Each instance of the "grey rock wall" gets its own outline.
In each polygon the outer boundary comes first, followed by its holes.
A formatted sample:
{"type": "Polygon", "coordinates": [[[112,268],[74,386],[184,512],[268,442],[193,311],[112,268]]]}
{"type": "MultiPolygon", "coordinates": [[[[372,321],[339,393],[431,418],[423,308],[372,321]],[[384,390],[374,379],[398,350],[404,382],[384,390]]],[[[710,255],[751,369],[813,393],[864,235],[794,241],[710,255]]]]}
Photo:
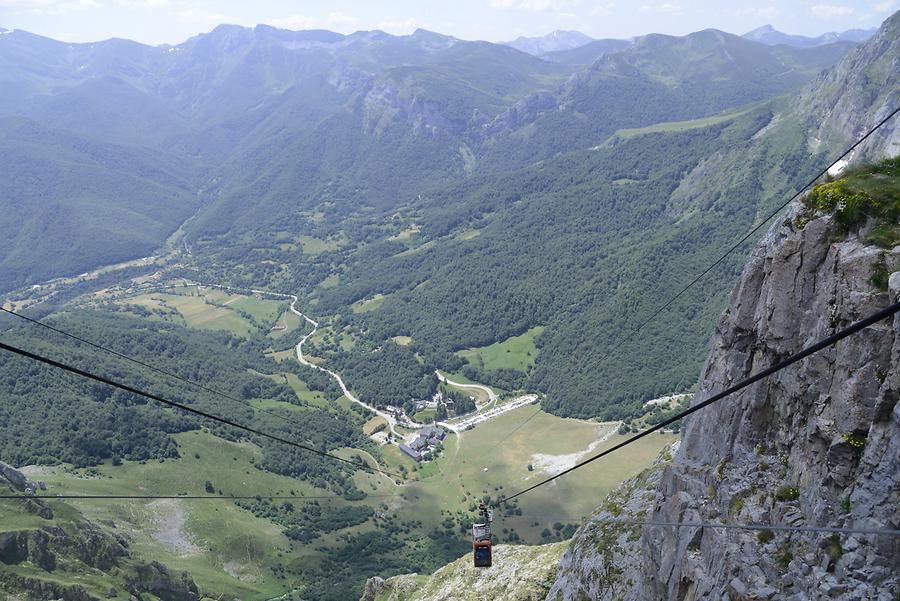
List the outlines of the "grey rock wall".
{"type": "MultiPolygon", "coordinates": [[[[683,441],[673,461],[660,469],[653,492],[635,486],[620,504],[651,521],[741,523],[883,529],[900,527],[900,317],[881,322],[692,416],[684,428],[683,441]]],[[[700,600],[824,599],[896,601],[900,592],[900,538],[890,536],[768,532],[713,529],[648,527],[613,555],[608,552],[610,541],[596,540],[590,521],[577,533],[548,599],[700,600]]],[[[698,402],[893,302],[900,293],[900,246],[888,251],[865,244],[857,237],[839,235],[831,216],[797,219],[803,207],[799,204],[768,232],[752,255],[716,329],[694,402],[698,402]],[[879,289],[871,276],[880,263],[892,273],[888,290],[879,289]]]]}

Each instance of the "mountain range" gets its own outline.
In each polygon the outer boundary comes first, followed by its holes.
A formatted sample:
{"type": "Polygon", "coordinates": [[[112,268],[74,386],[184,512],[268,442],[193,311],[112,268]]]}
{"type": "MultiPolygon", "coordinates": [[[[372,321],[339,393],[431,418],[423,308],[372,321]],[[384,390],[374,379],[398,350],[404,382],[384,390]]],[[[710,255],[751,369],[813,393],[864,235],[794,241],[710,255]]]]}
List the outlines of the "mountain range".
{"type": "MultiPolygon", "coordinates": [[[[175,46],[150,47],[123,39],[72,45],[21,31],[0,34],[0,240],[2,304],[56,329],[3,319],[3,341],[195,407],[201,415],[177,413],[139,395],[66,375],[3,352],[0,366],[0,488],[20,496],[32,491],[170,495],[163,499],[0,499],[0,591],[56,598],[95,599],[125,595],[165,599],[354,598],[371,575],[381,578],[411,572],[426,574],[468,552],[475,508],[669,416],[692,394],[707,395],[888,302],[897,271],[894,163],[861,164],[900,154],[900,125],[889,120],[852,153],[850,170],[783,215],[775,211],[856,139],[892,113],[899,103],[900,12],[863,43],[844,41],[810,47],[769,45],[709,28],[683,36],[652,34],[560,61],[422,30],[407,36],[222,26],[175,46]],[[388,440],[417,434],[384,418],[401,411],[424,423],[453,407],[467,412],[479,394],[496,409],[509,401],[526,403],[488,422],[447,434],[433,461],[416,461],[388,440]],[[193,505],[178,496],[212,496],[193,505]]],[[[642,518],[861,524],[890,515],[891,470],[867,477],[880,456],[891,457],[897,381],[890,367],[891,329],[881,326],[852,347],[837,345],[799,377],[778,378],[771,389],[686,424],[685,444],[662,454],[656,468],[614,493],[599,511],[642,518]]],[[[678,423],[628,456],[505,507],[497,543],[559,543],[497,554],[523,563],[484,573],[492,591],[516,590],[515,574],[535,563],[526,594],[553,588],[564,598],[619,596],[684,599],[690,589],[775,599],[764,581],[789,571],[784,587],[820,586],[832,598],[847,592],[831,580],[847,575],[864,591],[890,570],[891,553],[860,540],[835,548],[830,538],[723,537],[686,530],[665,539],[588,521],[571,547],[560,543],[616,483],[635,474],[678,437],[678,423]]],[[[404,576],[397,587],[468,593],[472,570],[457,562],[433,578],[404,576]]]]}
{"type": "Polygon", "coordinates": [[[776,30],[770,25],[764,25],[743,35],[747,39],[770,45],[786,45],[796,47],[814,47],[841,41],[846,41],[860,43],[870,38],[878,28],[864,29],[852,29],[841,32],[829,32],[816,37],[787,34],[776,30]]]}
{"type": "MultiPolygon", "coordinates": [[[[702,332],[724,298],[711,290],[694,299],[704,309],[674,319],[658,334],[661,376],[640,383],[627,376],[648,350],[627,349],[607,367],[595,367],[588,348],[616,335],[602,325],[612,318],[628,324],[619,307],[648,301],[714,250],[711,246],[696,247],[696,256],[660,279],[646,258],[666,264],[673,249],[700,235],[721,240],[747,226],[758,208],[737,201],[738,190],[710,189],[710,198],[673,205],[693,167],[725,147],[747,145],[753,133],[782,112],[776,97],[796,91],[849,52],[855,44],[844,41],[808,49],[765,45],[712,29],[683,36],[647,35],[584,66],[547,61],[502,45],[465,41],[422,30],[400,37],[375,31],[351,35],[223,26],[173,47],[151,47],[123,40],[71,45],[16,30],[0,37],[4,155],[0,173],[10,183],[0,227],[10,249],[0,260],[0,279],[7,290],[151,254],[180,226],[193,255],[190,267],[246,287],[283,285],[302,290],[326,312],[344,315],[347,307],[376,294],[386,298],[378,311],[343,319],[377,338],[405,335],[451,368],[455,351],[506,339],[538,326],[549,326],[538,340],[541,350],[532,374],[479,374],[484,378],[525,377],[550,397],[547,406],[570,416],[622,415],[640,406],[640,399],[687,385],[701,360],[702,332]],[[283,230],[324,239],[343,239],[340,249],[313,257],[281,253],[275,241],[283,230]],[[728,225],[705,224],[704,203],[719,203],[728,225]],[[385,233],[404,225],[418,232],[401,245],[385,233]],[[664,339],[677,340],[694,362],[676,361],[664,339]],[[632,245],[586,234],[604,230],[635,237],[632,245]],[[456,237],[467,229],[480,232],[470,243],[456,237]],[[447,314],[442,299],[462,294],[447,314]],[[339,287],[321,287],[323,280],[340,277],[339,287]],[[685,126],[656,125],[688,120],[685,126]]],[[[801,139],[778,146],[783,179],[756,199],[764,208],[802,172],[806,162],[801,139]]]]}
{"type": "MultiPolygon", "coordinates": [[[[575,30],[555,30],[546,35],[529,37],[522,36],[504,44],[524,52],[553,61],[566,62],[583,61],[577,64],[590,64],[589,57],[597,58],[602,54],[612,49],[619,49],[631,43],[634,39],[595,39],[575,30]]],[[[840,32],[830,32],[814,37],[783,33],[766,24],[742,35],[745,39],[769,45],[785,45],[800,48],[807,48],[840,42],[862,43],[873,35],[877,28],[863,29],[852,29],[840,32]]]]}

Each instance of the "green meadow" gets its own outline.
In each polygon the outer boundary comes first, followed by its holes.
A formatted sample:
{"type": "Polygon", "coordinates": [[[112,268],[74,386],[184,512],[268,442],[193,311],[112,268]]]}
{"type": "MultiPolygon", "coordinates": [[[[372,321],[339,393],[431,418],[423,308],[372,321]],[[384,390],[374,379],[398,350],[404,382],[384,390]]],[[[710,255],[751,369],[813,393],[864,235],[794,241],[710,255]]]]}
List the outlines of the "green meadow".
{"type": "Polygon", "coordinates": [[[533,366],[538,350],[533,340],[544,330],[544,326],[535,326],[519,336],[514,336],[488,346],[461,350],[456,354],[466,359],[470,364],[478,366],[490,371],[505,368],[526,371],[533,366]]]}

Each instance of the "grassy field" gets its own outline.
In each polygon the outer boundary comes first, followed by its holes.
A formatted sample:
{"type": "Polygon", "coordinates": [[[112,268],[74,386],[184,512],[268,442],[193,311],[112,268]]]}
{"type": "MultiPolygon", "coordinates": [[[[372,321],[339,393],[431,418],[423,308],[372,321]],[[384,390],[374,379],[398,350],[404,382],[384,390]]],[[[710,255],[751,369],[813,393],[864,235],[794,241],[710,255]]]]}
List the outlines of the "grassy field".
{"type": "Polygon", "coordinates": [[[457,233],[455,237],[456,239],[465,241],[473,239],[477,237],[481,234],[481,230],[477,229],[468,229],[457,233]]]}
{"type": "Polygon", "coordinates": [[[318,286],[323,289],[327,289],[335,287],[340,284],[340,276],[337,274],[332,274],[323,279],[322,281],[318,286]]]}
{"type": "MultiPolygon", "coordinates": [[[[70,502],[86,517],[95,521],[112,520],[120,534],[127,535],[138,555],[156,559],[178,570],[189,570],[204,590],[232,593],[246,599],[264,599],[284,593],[287,587],[272,577],[271,568],[280,561],[278,555],[290,553],[291,544],[271,522],[256,517],[229,501],[215,500],[92,501],[70,502]]],[[[175,435],[182,452],[182,459],[148,463],[127,462],[117,467],[108,465],[88,470],[77,470],[65,467],[33,468],[29,470],[30,477],[47,481],[50,493],[63,491],[81,494],[207,494],[204,489],[206,479],[225,494],[285,494],[322,495],[322,491],[300,481],[259,470],[252,464],[261,457],[260,449],[248,443],[230,443],[199,431],[175,435]]],[[[294,545],[293,557],[298,553],[314,561],[319,552],[294,545]]],[[[63,504],[51,502],[55,508],[63,504]]],[[[347,503],[339,499],[331,502],[347,503]]]]}
{"type": "Polygon", "coordinates": [[[269,333],[267,337],[274,339],[279,339],[287,335],[296,335],[303,331],[298,329],[306,323],[302,318],[288,310],[285,310],[280,316],[277,323],[286,327],[282,330],[274,330],[269,333]]]}
{"type": "MultiPolygon", "coordinates": [[[[257,328],[252,322],[241,315],[239,311],[249,314],[259,324],[271,323],[283,309],[284,302],[232,294],[216,289],[189,287],[173,288],[170,294],[157,292],[139,295],[118,302],[137,305],[153,310],[158,309],[175,311],[164,318],[187,326],[200,329],[229,331],[240,336],[249,336],[256,332],[257,328]]],[[[291,320],[295,327],[299,324],[298,317],[290,313],[297,320],[291,320]]]]}
{"type": "Polygon", "coordinates": [[[488,346],[468,349],[457,352],[458,355],[464,358],[473,365],[482,366],[487,370],[494,370],[504,368],[515,369],[521,371],[525,371],[533,365],[538,352],[533,340],[544,330],[544,326],[537,326],[520,335],[512,337],[500,342],[488,346]]]}
{"type": "Polygon", "coordinates": [[[144,306],[150,309],[162,307],[167,307],[175,309],[181,318],[183,324],[189,327],[211,330],[226,330],[240,336],[249,336],[255,329],[251,323],[230,309],[205,303],[204,298],[199,296],[186,296],[174,294],[154,293],[135,297],[127,302],[144,306]]]}
{"type": "MultiPolygon", "coordinates": [[[[445,452],[440,459],[418,468],[412,475],[420,480],[403,486],[405,500],[394,500],[396,509],[427,524],[440,519],[440,510],[464,510],[485,495],[509,495],[621,441],[624,437],[614,433],[605,443],[597,444],[598,439],[617,426],[552,416],[530,405],[510,412],[457,436],[450,434],[445,442],[445,452]],[[511,433],[528,419],[525,425],[511,433]]],[[[599,461],[582,469],[577,476],[564,478],[522,497],[520,506],[524,516],[498,518],[498,527],[512,528],[528,542],[540,542],[540,531],[557,521],[572,523],[591,512],[614,487],[645,468],[663,448],[677,439],[675,435],[652,435],[631,446],[617,457],[599,461]]],[[[412,469],[412,461],[393,448],[383,447],[381,453],[390,467],[412,469]]]]}
{"type": "Polygon", "coordinates": [[[241,297],[229,302],[229,308],[245,312],[249,314],[259,323],[264,324],[272,322],[283,313],[286,302],[282,301],[271,300],[252,297],[241,297]]]}
{"type": "Polygon", "coordinates": [[[380,426],[387,427],[387,422],[384,418],[379,416],[375,416],[369,420],[364,424],[363,431],[366,435],[370,435],[376,431],[380,426]]]}
{"type": "Polygon", "coordinates": [[[266,355],[269,356],[279,362],[292,360],[296,361],[296,353],[294,348],[293,348],[282,351],[274,352],[267,352],[266,355]]]}
{"type": "MultiPolygon", "coordinates": [[[[323,392],[310,390],[307,384],[296,375],[292,373],[271,374],[273,375],[258,374],[275,381],[287,384],[292,388],[299,399],[307,402],[314,406],[325,407],[329,406],[328,398],[323,392]]],[[[261,403],[273,402],[271,401],[258,401],[261,403]]],[[[294,356],[292,349],[290,352],[294,356]]]]}
{"type": "Polygon", "coordinates": [[[656,133],[675,133],[700,128],[706,127],[732,120],[748,112],[757,105],[738,110],[702,118],[690,120],[658,123],[649,126],[638,128],[623,129],[617,130],[613,136],[618,138],[625,139],[641,135],[656,133]]]}
{"type": "Polygon", "coordinates": [[[420,232],[421,228],[418,224],[412,224],[411,226],[403,230],[394,236],[392,236],[387,240],[396,241],[407,241],[415,235],[420,232]]]}
{"type": "MultiPolygon", "coordinates": [[[[469,396],[474,397],[478,404],[482,404],[489,401],[489,395],[483,390],[476,388],[466,388],[445,384],[450,390],[469,396]]],[[[474,382],[460,373],[453,373],[441,371],[440,373],[447,378],[455,382],[462,384],[479,384],[474,382]]],[[[497,394],[502,394],[504,391],[496,387],[489,387],[497,394]]]]}
{"type": "Polygon", "coordinates": [[[327,251],[335,250],[340,247],[340,242],[333,240],[326,240],[304,235],[299,236],[299,241],[302,247],[303,254],[310,255],[317,255],[327,251]]]}
{"type": "Polygon", "coordinates": [[[382,305],[386,297],[380,293],[375,295],[371,298],[362,300],[355,303],[351,306],[353,313],[363,313],[376,310],[382,305]]]}
{"type": "Polygon", "coordinates": [[[427,408],[414,414],[413,417],[414,420],[420,422],[425,422],[430,419],[431,420],[435,419],[436,412],[436,408],[427,408]]]}

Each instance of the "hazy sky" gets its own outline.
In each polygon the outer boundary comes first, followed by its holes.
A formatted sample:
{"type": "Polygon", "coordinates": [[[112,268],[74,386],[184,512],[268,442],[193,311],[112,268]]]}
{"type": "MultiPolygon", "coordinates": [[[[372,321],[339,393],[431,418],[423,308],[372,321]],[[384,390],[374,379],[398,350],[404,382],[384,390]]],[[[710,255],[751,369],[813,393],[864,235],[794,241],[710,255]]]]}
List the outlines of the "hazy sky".
{"type": "Polygon", "coordinates": [[[152,44],[179,43],[197,33],[206,32],[222,22],[251,26],[261,22],[290,29],[324,28],[346,33],[362,29],[381,29],[394,34],[406,34],[420,27],[466,39],[509,40],[522,35],[541,35],[555,29],[576,29],[595,37],[629,37],[652,32],[682,34],[710,27],[740,34],[769,22],[783,32],[816,35],[828,31],[876,26],[900,6],[900,0],[601,0],[458,0],[445,2],[421,0],[333,0],[329,2],[274,0],[0,0],[0,27],[19,28],[58,39],[81,42],[121,37],[152,44]]]}

